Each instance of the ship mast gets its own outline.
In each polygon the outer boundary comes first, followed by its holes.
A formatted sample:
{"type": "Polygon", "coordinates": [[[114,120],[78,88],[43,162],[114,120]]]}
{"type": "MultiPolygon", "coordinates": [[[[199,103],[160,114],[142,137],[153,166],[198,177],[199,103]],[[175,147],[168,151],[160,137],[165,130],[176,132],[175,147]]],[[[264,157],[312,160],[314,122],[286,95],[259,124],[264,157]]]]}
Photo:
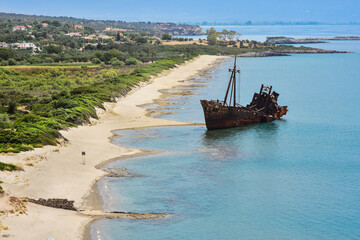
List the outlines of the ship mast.
{"type": "Polygon", "coordinates": [[[236,107],[236,73],[240,73],[240,70],[237,70],[236,61],[237,57],[235,54],[234,67],[231,69],[229,69],[229,72],[231,72],[231,74],[227,89],[224,100],[224,104],[226,104],[230,88],[231,87],[229,103],[229,107],[230,106],[232,101],[231,101],[233,96],[233,106],[236,107]]]}

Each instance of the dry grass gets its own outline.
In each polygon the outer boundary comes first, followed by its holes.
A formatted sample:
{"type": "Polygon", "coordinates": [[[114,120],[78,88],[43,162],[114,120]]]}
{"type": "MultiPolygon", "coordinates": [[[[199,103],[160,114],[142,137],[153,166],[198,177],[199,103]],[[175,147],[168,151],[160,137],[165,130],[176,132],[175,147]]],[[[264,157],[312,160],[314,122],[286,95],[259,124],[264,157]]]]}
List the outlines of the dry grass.
{"type": "Polygon", "coordinates": [[[199,40],[195,40],[197,41],[162,41],[163,45],[190,45],[195,43],[199,45],[208,45],[206,41],[204,39],[201,44],[199,40]]]}
{"type": "Polygon", "coordinates": [[[26,199],[21,199],[16,197],[10,196],[9,195],[5,193],[0,195],[0,216],[2,215],[6,215],[13,214],[17,216],[20,214],[27,214],[27,208],[25,204],[27,201],[26,199]]]}
{"type": "MultiPolygon", "coordinates": [[[[42,66],[36,65],[17,65],[13,66],[1,66],[1,68],[7,69],[18,70],[18,71],[30,69],[33,70],[44,70],[58,68],[66,69],[71,70],[75,70],[80,69],[83,67],[80,65],[69,65],[65,66],[59,65],[60,66],[54,65],[46,65],[42,66]]],[[[86,65],[87,68],[96,68],[100,67],[100,65],[86,65]]]]}

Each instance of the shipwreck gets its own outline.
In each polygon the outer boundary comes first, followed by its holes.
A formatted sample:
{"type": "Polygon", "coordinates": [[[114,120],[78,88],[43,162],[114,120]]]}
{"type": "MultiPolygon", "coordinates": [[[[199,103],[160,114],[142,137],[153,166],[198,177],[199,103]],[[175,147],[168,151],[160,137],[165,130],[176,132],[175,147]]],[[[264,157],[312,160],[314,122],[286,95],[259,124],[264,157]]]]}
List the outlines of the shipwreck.
{"type": "Polygon", "coordinates": [[[236,75],[241,73],[240,72],[236,65],[236,55],[233,68],[228,70],[231,74],[225,95],[224,101],[216,100],[200,100],[204,113],[207,130],[222,129],[236,127],[240,127],[258,123],[264,123],[273,121],[279,119],[287,113],[287,106],[279,106],[277,102],[279,96],[278,92],[272,91],[272,86],[266,86],[262,83],[259,93],[254,93],[252,100],[247,106],[242,106],[236,102],[236,95],[239,90],[240,83],[237,84],[236,75]]]}

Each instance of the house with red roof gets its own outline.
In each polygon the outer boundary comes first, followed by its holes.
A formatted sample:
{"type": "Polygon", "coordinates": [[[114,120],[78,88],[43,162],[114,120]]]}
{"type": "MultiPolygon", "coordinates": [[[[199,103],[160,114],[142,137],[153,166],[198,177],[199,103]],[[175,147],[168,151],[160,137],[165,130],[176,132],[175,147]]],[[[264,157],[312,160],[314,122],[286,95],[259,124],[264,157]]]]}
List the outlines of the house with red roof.
{"type": "Polygon", "coordinates": [[[21,25],[17,26],[14,26],[12,31],[15,32],[16,31],[20,31],[18,30],[22,31],[26,30],[26,27],[21,25]]]}

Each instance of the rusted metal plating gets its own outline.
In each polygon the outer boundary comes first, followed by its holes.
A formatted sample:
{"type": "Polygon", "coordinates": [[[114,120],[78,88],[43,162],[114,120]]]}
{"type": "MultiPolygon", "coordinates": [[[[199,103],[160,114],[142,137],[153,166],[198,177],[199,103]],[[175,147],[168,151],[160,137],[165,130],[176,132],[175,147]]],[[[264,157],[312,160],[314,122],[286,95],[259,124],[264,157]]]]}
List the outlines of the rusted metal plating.
{"type": "Polygon", "coordinates": [[[262,83],[259,93],[255,93],[251,102],[245,107],[236,103],[236,73],[241,72],[236,69],[236,58],[235,56],[234,68],[230,69],[231,75],[225,96],[224,101],[214,100],[200,100],[204,113],[207,130],[220,129],[245,126],[252,124],[270,122],[279,119],[287,113],[287,106],[279,106],[277,102],[279,94],[272,90],[272,86],[264,86],[262,83]],[[227,102],[229,97],[229,105],[227,102]]]}

